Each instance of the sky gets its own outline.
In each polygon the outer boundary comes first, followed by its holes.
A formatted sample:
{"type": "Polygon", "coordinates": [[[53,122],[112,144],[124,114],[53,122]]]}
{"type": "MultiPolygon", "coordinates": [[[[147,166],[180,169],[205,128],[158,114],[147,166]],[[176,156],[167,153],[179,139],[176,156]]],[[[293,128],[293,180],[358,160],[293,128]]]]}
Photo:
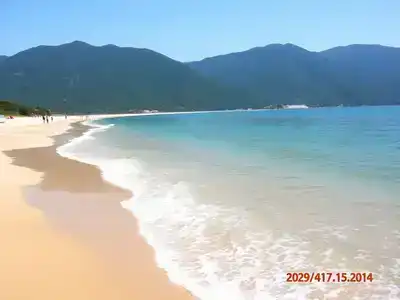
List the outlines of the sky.
{"type": "Polygon", "coordinates": [[[180,61],[191,61],[222,54],[242,51],[255,47],[275,43],[292,43],[312,51],[321,51],[337,46],[353,44],[378,44],[400,47],[400,0],[243,0],[120,0],[0,0],[0,55],[13,55],[20,51],[40,45],[57,45],[78,40],[95,45],[113,44],[121,46],[148,48],[180,61]]]}

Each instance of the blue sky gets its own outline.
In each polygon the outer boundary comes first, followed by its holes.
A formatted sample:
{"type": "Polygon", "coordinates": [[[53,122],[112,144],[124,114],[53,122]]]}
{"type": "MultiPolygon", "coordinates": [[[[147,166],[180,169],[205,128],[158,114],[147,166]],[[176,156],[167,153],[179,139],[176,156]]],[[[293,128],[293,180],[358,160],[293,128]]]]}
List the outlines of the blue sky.
{"type": "Polygon", "coordinates": [[[278,0],[274,1],[262,0],[168,0],[109,0],[0,0],[0,54],[10,55],[37,45],[56,45],[77,40],[81,40],[94,45],[112,44],[152,49],[175,59],[183,61],[196,60],[215,55],[246,50],[256,46],[262,46],[272,43],[292,43],[313,51],[323,50],[336,46],[358,43],[400,46],[400,0],[278,0]]]}

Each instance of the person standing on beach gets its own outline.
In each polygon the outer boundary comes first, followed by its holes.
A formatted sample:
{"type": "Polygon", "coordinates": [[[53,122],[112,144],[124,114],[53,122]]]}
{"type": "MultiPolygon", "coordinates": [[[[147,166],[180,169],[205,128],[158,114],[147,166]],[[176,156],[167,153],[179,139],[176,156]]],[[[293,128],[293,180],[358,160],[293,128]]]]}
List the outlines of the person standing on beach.
{"type": "Polygon", "coordinates": [[[49,123],[49,118],[50,117],[46,116],[46,123],[49,123]]]}
{"type": "Polygon", "coordinates": [[[51,120],[53,123],[53,116],[51,116],[51,120]]]}
{"type": "Polygon", "coordinates": [[[47,122],[46,121],[45,119],[45,115],[42,115],[43,123],[47,122]]]}

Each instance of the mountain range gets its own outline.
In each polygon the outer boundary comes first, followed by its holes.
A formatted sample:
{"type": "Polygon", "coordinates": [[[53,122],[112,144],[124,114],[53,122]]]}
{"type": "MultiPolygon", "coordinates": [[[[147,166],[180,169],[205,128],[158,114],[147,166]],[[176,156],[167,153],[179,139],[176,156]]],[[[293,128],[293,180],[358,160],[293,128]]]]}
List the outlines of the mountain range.
{"type": "Polygon", "coordinates": [[[291,44],[274,44],[264,47],[253,48],[247,51],[208,58],[198,62],[188,63],[192,68],[204,75],[226,85],[239,87],[248,91],[252,97],[264,103],[275,103],[321,105],[369,105],[400,104],[400,48],[387,47],[378,45],[352,45],[344,47],[339,47],[320,52],[311,52],[291,44]]]}
{"type": "Polygon", "coordinates": [[[135,109],[155,109],[167,111],[180,110],[204,110],[246,108],[260,108],[270,105],[285,104],[330,105],[379,105],[400,104],[400,48],[388,47],[377,45],[354,45],[334,48],[320,52],[312,52],[291,44],[273,44],[263,47],[254,48],[247,51],[208,58],[200,61],[185,63],[174,60],[152,50],[108,45],[99,47],[76,41],[71,43],[55,46],[40,46],[23,51],[12,56],[0,56],[0,100],[10,100],[19,102],[25,105],[46,107],[58,112],[122,112],[135,109]]]}

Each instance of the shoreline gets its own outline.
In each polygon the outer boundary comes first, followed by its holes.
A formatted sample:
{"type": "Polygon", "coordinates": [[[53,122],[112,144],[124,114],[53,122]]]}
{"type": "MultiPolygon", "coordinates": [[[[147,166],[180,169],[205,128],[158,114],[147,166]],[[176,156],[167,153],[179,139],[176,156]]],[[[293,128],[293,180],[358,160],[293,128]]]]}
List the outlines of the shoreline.
{"type": "MultiPolygon", "coordinates": [[[[0,129],[0,138],[8,141],[0,147],[0,160],[5,167],[0,174],[2,191],[8,196],[0,204],[0,217],[2,221],[0,227],[0,237],[5,246],[1,249],[5,255],[0,256],[0,284],[7,288],[0,290],[0,298],[5,299],[156,299],[193,299],[189,292],[171,282],[165,271],[157,266],[154,250],[146,242],[140,234],[135,217],[121,206],[120,202],[131,196],[129,192],[104,181],[97,167],[63,157],[57,153],[57,147],[75,137],[87,131],[88,127],[73,124],[84,120],[84,116],[75,116],[53,123],[32,125],[27,122],[21,126],[8,126],[0,129]],[[85,178],[84,185],[81,178],[85,178]]],[[[97,116],[96,119],[119,117],[122,115],[97,116]]]]}

